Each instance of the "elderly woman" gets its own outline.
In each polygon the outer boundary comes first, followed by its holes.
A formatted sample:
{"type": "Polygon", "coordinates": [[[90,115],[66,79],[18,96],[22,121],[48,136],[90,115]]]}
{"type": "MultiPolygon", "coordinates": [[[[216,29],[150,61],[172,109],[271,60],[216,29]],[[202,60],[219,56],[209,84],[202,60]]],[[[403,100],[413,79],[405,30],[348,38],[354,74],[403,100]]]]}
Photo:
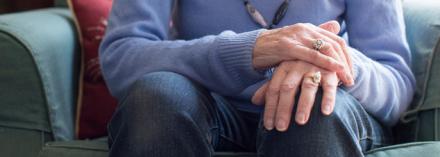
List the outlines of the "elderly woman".
{"type": "Polygon", "coordinates": [[[400,0],[196,0],[115,0],[106,36],[101,46],[100,57],[104,75],[111,92],[119,100],[120,104],[109,125],[110,157],[142,157],[146,156],[163,157],[209,157],[216,151],[246,151],[255,152],[260,156],[348,157],[363,156],[363,152],[386,145],[392,140],[388,129],[397,122],[399,116],[407,107],[411,100],[415,81],[409,67],[411,57],[406,40],[400,0]],[[169,21],[173,21],[176,35],[172,35],[169,21]]]}

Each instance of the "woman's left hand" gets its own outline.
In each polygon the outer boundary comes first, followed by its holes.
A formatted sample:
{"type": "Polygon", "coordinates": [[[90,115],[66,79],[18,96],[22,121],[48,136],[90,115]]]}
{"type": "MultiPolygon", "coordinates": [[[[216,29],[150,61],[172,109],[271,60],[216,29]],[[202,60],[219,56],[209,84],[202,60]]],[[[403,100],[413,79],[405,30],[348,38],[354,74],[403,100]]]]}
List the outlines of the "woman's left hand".
{"type": "Polygon", "coordinates": [[[257,91],[252,98],[252,102],[257,105],[261,105],[265,104],[264,117],[264,125],[266,129],[271,130],[275,128],[279,131],[286,131],[289,126],[295,101],[295,96],[301,86],[301,91],[295,116],[295,120],[298,124],[303,125],[307,123],[311,111],[315,100],[315,96],[320,86],[323,88],[323,95],[321,108],[323,115],[330,115],[333,111],[335,100],[336,92],[339,80],[335,72],[328,71],[303,61],[284,61],[276,68],[271,80],[267,82],[261,87],[257,91]],[[321,74],[320,83],[317,82],[316,77],[314,81],[313,78],[318,72],[321,74]]]}

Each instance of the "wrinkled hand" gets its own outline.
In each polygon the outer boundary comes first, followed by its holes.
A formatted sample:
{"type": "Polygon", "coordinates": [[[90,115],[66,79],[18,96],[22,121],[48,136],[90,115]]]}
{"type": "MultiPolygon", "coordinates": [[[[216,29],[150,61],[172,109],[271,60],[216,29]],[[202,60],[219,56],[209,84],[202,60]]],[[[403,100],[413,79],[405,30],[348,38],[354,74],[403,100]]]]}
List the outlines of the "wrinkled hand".
{"type": "Polygon", "coordinates": [[[263,31],[257,39],[253,52],[253,64],[254,68],[259,70],[273,67],[284,61],[299,60],[305,61],[312,64],[329,71],[337,72],[338,78],[347,86],[352,86],[354,83],[352,68],[352,63],[348,53],[346,44],[344,40],[336,34],[340,31],[340,25],[335,21],[331,21],[321,25],[318,27],[311,24],[297,24],[277,29],[263,31]],[[320,51],[313,50],[313,44],[316,39],[321,39],[325,41],[320,51]]]}
{"type": "Polygon", "coordinates": [[[255,94],[252,99],[252,102],[257,105],[265,105],[264,116],[264,125],[266,129],[271,130],[275,127],[279,131],[286,131],[291,122],[290,122],[295,101],[295,96],[301,87],[301,91],[295,116],[296,123],[303,125],[307,123],[313,106],[318,88],[323,87],[323,95],[321,107],[322,113],[325,115],[329,115],[333,112],[335,101],[336,92],[339,80],[335,72],[328,71],[303,61],[284,61],[276,68],[271,80],[265,83],[255,94]],[[321,72],[321,85],[314,83],[311,76],[317,71],[321,72]]]}

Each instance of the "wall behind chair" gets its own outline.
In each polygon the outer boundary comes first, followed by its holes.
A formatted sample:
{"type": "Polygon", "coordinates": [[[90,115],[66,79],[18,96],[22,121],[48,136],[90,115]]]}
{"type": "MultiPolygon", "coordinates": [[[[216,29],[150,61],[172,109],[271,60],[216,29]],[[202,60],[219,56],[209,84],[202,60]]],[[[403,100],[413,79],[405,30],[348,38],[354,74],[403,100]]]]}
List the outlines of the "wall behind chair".
{"type": "Polygon", "coordinates": [[[55,3],[54,4],[54,0],[0,0],[0,14],[7,13],[22,11],[37,9],[42,8],[53,7],[55,3]]]}

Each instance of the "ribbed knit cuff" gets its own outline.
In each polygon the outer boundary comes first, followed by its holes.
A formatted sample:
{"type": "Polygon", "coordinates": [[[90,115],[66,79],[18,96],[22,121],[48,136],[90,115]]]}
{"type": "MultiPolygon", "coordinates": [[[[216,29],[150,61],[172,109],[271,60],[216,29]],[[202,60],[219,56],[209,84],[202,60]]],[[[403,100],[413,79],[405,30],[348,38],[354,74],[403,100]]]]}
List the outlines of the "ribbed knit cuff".
{"type": "Polygon", "coordinates": [[[353,92],[357,90],[360,86],[361,88],[360,84],[362,84],[362,80],[364,79],[360,71],[361,71],[364,65],[362,64],[366,64],[365,60],[362,59],[362,57],[367,57],[365,56],[357,50],[353,48],[349,47],[349,51],[351,58],[353,66],[353,73],[354,81],[354,85],[350,87],[344,87],[350,94],[354,94],[353,92]]]}
{"type": "Polygon", "coordinates": [[[237,34],[230,32],[226,32],[217,39],[217,52],[216,52],[226,71],[233,80],[238,81],[243,85],[250,85],[255,83],[260,80],[264,79],[265,71],[258,71],[254,69],[252,63],[252,59],[253,49],[257,38],[260,33],[264,29],[258,30],[237,34]]]}
{"type": "MultiPolygon", "coordinates": [[[[359,64],[363,64],[365,61],[358,57],[361,57],[359,56],[358,56],[360,52],[359,52],[355,49],[350,47],[349,50],[351,54],[351,58],[353,66],[353,76],[356,84],[357,79],[358,81],[359,79],[359,72],[362,65],[359,64]]],[[[361,55],[363,55],[362,53],[361,55]]]]}

